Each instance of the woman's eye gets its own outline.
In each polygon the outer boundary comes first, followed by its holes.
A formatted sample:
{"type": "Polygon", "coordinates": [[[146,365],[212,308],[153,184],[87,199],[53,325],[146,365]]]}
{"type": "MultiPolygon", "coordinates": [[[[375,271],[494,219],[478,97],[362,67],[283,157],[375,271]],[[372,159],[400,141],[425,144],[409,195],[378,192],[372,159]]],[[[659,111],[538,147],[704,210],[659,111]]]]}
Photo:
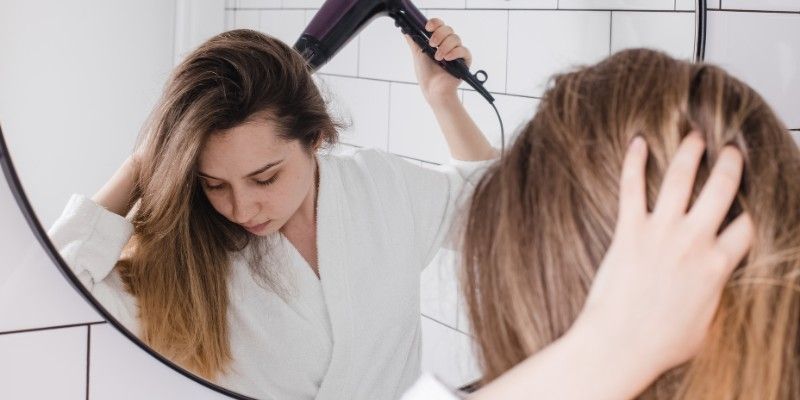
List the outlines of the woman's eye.
{"type": "Polygon", "coordinates": [[[271,184],[274,183],[278,176],[278,174],[275,174],[270,178],[266,180],[260,181],[261,180],[256,180],[256,183],[259,185],[266,186],[271,184]]]}
{"type": "Polygon", "coordinates": [[[204,187],[208,190],[219,190],[223,188],[224,186],[224,184],[212,185],[208,183],[203,183],[204,187]]]}

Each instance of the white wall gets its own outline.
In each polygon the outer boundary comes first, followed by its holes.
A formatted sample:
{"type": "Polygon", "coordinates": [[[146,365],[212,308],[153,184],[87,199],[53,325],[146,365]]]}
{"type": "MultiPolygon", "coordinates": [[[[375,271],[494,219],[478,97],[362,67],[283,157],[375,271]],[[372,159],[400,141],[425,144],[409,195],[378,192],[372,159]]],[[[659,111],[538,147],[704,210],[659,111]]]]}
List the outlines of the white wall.
{"type": "MultiPolygon", "coordinates": [[[[0,0],[0,118],[24,182],[45,225],[56,217],[70,192],[93,193],[129,152],[134,139],[174,60],[218,30],[237,26],[257,28],[292,43],[323,0],[228,0],[46,1],[0,0]],[[80,171],[82,180],[65,175],[80,171]],[[108,83],[101,88],[91,84],[98,80],[108,83]]],[[[0,388],[0,398],[26,399],[187,398],[222,398],[167,369],[134,346],[102,320],[63,279],[28,231],[3,180],[0,184],[0,388]]],[[[544,78],[571,64],[593,62],[620,48],[644,45],[658,47],[685,59],[691,55],[693,24],[691,0],[416,0],[427,16],[440,16],[456,28],[475,55],[474,65],[489,72],[488,88],[495,94],[508,133],[534,112],[544,78]]],[[[379,147],[425,165],[446,161],[446,148],[416,86],[407,46],[390,20],[377,20],[323,69],[319,77],[333,97],[336,112],[350,117],[354,126],[342,136],[349,146],[379,147]]],[[[796,0],[724,0],[711,3],[708,58],[721,63],[758,88],[793,128],[800,128],[794,93],[800,92],[797,74],[800,69],[800,6],[796,0]]],[[[423,366],[456,385],[478,376],[469,352],[471,341],[455,281],[452,254],[444,253],[422,276],[423,366]]],[[[482,128],[497,142],[499,137],[495,115],[476,92],[463,88],[462,100],[482,128]]]]}

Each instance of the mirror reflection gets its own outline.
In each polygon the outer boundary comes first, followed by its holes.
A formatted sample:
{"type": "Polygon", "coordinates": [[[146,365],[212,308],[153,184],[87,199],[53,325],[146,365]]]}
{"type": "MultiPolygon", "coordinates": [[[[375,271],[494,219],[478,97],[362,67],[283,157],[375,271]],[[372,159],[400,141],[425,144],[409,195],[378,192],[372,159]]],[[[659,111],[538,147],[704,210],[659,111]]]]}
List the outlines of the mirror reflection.
{"type": "Polygon", "coordinates": [[[257,398],[396,398],[417,379],[423,364],[453,386],[462,386],[482,378],[472,348],[466,305],[457,295],[458,237],[452,227],[461,215],[471,192],[504,143],[511,145],[514,128],[532,118],[552,74],[576,64],[591,64],[623,48],[647,45],[662,48],[678,59],[692,58],[694,14],[691,10],[612,16],[612,10],[514,10],[489,5],[468,10],[418,2],[425,15],[440,18],[432,29],[443,57],[466,59],[474,70],[483,69],[506,129],[504,142],[494,112],[480,95],[431,62],[386,18],[373,21],[316,74],[307,73],[303,59],[289,48],[318,11],[321,1],[298,6],[232,2],[15,3],[15,16],[37,15],[36,26],[19,17],[8,47],[15,60],[2,75],[27,78],[3,83],[20,95],[8,109],[16,116],[3,123],[26,190],[70,269],[114,318],[158,352],[197,375],[244,395],[257,398]],[[648,44],[639,18],[683,33],[648,44]],[[558,35],[558,40],[530,41],[544,35],[558,35]]]}

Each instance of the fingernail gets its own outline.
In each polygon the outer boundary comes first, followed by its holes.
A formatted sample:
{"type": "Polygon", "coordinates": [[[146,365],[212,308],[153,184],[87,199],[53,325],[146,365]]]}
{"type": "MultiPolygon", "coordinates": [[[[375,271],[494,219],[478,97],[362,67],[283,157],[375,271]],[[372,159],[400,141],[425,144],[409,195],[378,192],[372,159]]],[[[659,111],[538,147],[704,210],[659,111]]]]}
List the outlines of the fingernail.
{"type": "Polygon", "coordinates": [[[636,136],[632,141],[630,147],[631,145],[632,150],[638,153],[643,153],[646,149],[646,143],[644,139],[640,136],[636,136]]]}

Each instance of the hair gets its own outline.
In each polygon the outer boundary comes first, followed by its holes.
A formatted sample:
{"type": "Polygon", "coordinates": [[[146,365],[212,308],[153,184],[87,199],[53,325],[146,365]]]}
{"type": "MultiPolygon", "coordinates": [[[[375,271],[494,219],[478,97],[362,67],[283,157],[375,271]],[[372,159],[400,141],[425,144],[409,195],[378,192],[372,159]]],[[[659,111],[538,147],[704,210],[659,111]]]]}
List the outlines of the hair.
{"type": "MultiPolygon", "coordinates": [[[[158,103],[144,127],[137,152],[139,169],[134,197],[140,200],[132,215],[134,233],[121,261],[117,265],[127,289],[138,301],[141,337],[146,344],[183,367],[210,380],[225,371],[231,360],[226,314],[229,302],[227,286],[231,254],[246,249],[254,237],[215,211],[199,185],[197,160],[204,143],[211,136],[256,118],[265,118],[275,123],[280,137],[288,141],[298,140],[311,153],[320,146],[337,142],[338,124],[334,122],[302,56],[279,40],[251,30],[233,30],[214,36],[191,53],[173,72],[158,103]]],[[[270,275],[261,269],[261,254],[254,250],[248,258],[252,272],[268,281],[270,275]]]]}
{"type": "Polygon", "coordinates": [[[628,143],[638,134],[646,140],[650,150],[646,169],[648,206],[651,211],[666,169],[683,138],[694,128],[704,135],[706,148],[693,190],[693,203],[724,146],[733,144],[744,153],[745,165],[738,192],[722,227],[726,226],[741,212],[750,213],[756,232],[753,245],[728,282],[704,347],[692,361],[668,371],[638,397],[642,399],[800,399],[800,359],[798,355],[800,314],[800,152],[784,125],[757,92],[716,66],[679,61],[653,50],[635,49],[618,53],[597,64],[555,76],[534,117],[522,128],[506,155],[482,177],[471,200],[463,236],[462,285],[486,383],[562,336],[580,313],[597,269],[612,240],[618,209],[619,178],[628,143]]]}

